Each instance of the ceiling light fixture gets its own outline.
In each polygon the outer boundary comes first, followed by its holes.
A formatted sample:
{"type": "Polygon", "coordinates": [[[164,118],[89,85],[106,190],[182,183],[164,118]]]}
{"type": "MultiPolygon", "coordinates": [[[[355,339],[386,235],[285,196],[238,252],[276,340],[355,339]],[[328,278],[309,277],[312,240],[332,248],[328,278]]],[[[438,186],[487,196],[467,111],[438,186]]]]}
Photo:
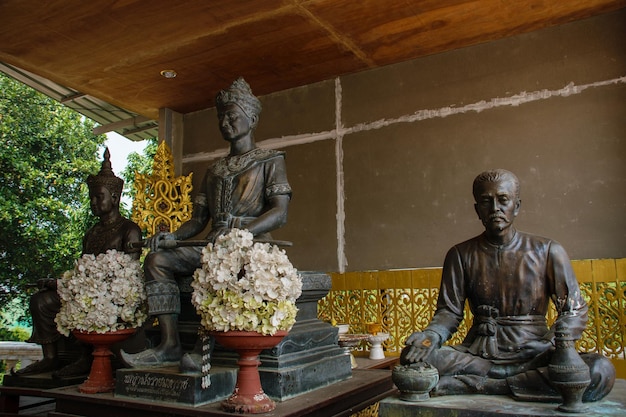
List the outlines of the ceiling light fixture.
{"type": "Polygon", "coordinates": [[[178,75],[177,74],[175,70],[167,69],[169,70],[163,70],[159,73],[164,77],[170,79],[170,78],[174,78],[178,75]]]}

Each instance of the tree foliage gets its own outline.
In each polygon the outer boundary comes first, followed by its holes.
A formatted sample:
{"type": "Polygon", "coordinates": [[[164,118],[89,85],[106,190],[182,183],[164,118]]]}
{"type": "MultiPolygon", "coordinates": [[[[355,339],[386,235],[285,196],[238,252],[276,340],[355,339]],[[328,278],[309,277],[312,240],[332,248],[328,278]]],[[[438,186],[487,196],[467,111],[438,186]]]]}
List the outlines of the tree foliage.
{"type": "Polygon", "coordinates": [[[135,173],[140,173],[146,175],[150,175],[152,172],[153,165],[158,146],[158,142],[156,138],[148,139],[148,143],[141,154],[134,152],[130,153],[127,158],[127,165],[120,175],[124,180],[124,193],[133,200],[136,194],[136,191],[134,187],[135,173]]]}
{"type": "Polygon", "coordinates": [[[99,148],[106,138],[92,133],[94,122],[9,77],[0,74],[0,302],[4,306],[8,301],[17,297],[25,299],[37,279],[49,276],[58,276],[70,267],[81,251],[82,236],[95,219],[90,212],[88,201],[88,192],[85,182],[87,175],[97,173],[100,166],[99,148]]]}

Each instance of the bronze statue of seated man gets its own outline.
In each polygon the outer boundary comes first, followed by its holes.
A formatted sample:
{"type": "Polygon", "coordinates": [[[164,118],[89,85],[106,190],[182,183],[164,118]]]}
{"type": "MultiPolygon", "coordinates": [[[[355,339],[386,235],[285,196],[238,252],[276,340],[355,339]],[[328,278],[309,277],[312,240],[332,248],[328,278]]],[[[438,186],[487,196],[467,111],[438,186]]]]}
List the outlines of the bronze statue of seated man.
{"type": "Polygon", "coordinates": [[[286,175],[284,152],[257,148],[254,139],[254,131],[258,123],[261,104],[243,78],[238,78],[228,89],[220,91],[216,98],[216,104],[220,133],[230,146],[229,155],[216,161],[209,166],[202,181],[198,195],[194,200],[193,216],[173,233],[159,232],[148,240],[151,251],[145,258],[144,267],[149,314],[158,318],[161,336],[158,346],[133,354],[121,352],[122,359],[129,367],[154,367],[181,364],[181,369],[188,371],[198,370],[198,355],[183,354],[178,328],[178,316],[181,310],[178,278],[192,275],[201,264],[202,247],[178,247],[164,250],[160,245],[162,240],[185,240],[197,235],[210,223],[211,229],[206,239],[211,242],[233,228],[246,229],[257,238],[269,239],[269,233],[285,224],[291,191],[286,175]]]}
{"type": "MultiPolygon", "coordinates": [[[[522,390],[538,401],[544,401],[549,392],[554,393],[546,370],[554,350],[555,329],[566,332],[575,340],[581,337],[587,322],[587,305],[582,296],[568,256],[560,244],[552,240],[518,231],[512,225],[520,210],[519,181],[515,175],[505,170],[492,170],[478,175],[473,184],[475,210],[485,229],[484,233],[450,248],[445,259],[436,312],[426,328],[409,336],[401,356],[401,364],[425,361],[438,369],[441,378],[431,395],[468,394],[513,394],[522,390]],[[442,346],[456,331],[463,318],[466,300],[474,316],[474,321],[463,343],[453,346],[442,346]],[[554,301],[558,316],[552,328],[547,328],[546,317],[550,300],[554,301]]],[[[607,395],[613,387],[615,370],[609,359],[597,354],[581,354],[591,373],[591,382],[584,394],[583,401],[596,401],[607,395]]]]}
{"type": "MultiPolygon", "coordinates": [[[[124,181],[114,175],[110,165],[110,152],[106,148],[100,172],[96,175],[90,175],[86,181],[89,187],[90,207],[93,214],[99,218],[99,222],[89,229],[84,236],[82,253],[98,255],[112,249],[129,253],[136,259],[140,257],[141,249],[131,249],[127,244],[141,239],[141,231],[138,225],[120,214],[119,207],[124,181]]],[[[61,307],[61,301],[57,292],[57,280],[52,278],[38,280],[39,291],[32,295],[30,302],[30,309],[33,322],[33,333],[28,341],[42,345],[42,359],[24,368],[12,371],[12,375],[21,376],[53,372],[53,377],[68,378],[88,374],[92,363],[91,349],[87,346],[78,344],[79,356],[77,360],[58,370],[60,363],[57,342],[63,337],[57,330],[55,318],[61,307]]]]}

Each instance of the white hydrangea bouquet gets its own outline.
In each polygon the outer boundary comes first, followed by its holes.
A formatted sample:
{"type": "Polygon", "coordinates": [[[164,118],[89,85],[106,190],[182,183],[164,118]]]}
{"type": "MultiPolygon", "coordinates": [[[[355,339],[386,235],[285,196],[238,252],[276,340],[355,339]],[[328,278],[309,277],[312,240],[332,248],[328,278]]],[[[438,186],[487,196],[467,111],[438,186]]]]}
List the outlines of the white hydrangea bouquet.
{"type": "Polygon", "coordinates": [[[105,253],[97,255],[85,254],[76,261],[74,269],[64,273],[57,285],[57,291],[61,300],[61,308],[55,319],[58,331],[67,336],[73,330],[88,332],[104,333],[141,326],[147,317],[145,304],[146,296],[140,262],[124,252],[110,250],[105,253]]]}
{"type": "Polygon", "coordinates": [[[201,323],[207,331],[252,331],[271,336],[280,330],[290,330],[296,320],[297,308],[295,302],[302,292],[302,280],[289,260],[284,250],[268,243],[253,242],[253,234],[246,230],[232,229],[228,234],[218,237],[214,244],[208,244],[202,251],[202,267],[194,272],[192,302],[201,318],[201,323]]]}

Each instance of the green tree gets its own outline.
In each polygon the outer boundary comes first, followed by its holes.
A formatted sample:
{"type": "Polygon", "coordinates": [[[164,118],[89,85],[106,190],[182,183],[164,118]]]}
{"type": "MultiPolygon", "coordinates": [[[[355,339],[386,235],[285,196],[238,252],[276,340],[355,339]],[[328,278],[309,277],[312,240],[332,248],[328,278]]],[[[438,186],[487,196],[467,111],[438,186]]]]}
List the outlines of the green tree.
{"type": "Polygon", "coordinates": [[[135,152],[130,153],[127,158],[127,165],[120,175],[124,180],[124,193],[133,200],[136,194],[136,190],[134,187],[135,173],[140,173],[146,175],[150,175],[152,172],[153,165],[158,146],[158,142],[156,138],[150,138],[142,153],[142,154],[135,152]]]}
{"type": "Polygon", "coordinates": [[[92,134],[94,122],[28,87],[0,73],[0,304],[4,305],[16,297],[26,301],[37,279],[49,276],[59,276],[64,271],[71,268],[73,261],[80,255],[83,233],[96,220],[89,211],[88,192],[85,182],[87,175],[98,172],[100,165],[99,149],[106,137],[92,134]]]}

